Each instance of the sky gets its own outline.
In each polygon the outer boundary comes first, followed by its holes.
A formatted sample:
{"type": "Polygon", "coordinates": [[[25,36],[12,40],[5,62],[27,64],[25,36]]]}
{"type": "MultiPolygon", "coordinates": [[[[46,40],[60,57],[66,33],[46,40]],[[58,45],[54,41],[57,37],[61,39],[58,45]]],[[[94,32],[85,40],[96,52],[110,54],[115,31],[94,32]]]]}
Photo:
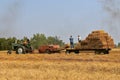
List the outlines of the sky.
{"type": "MultiPolygon", "coordinates": [[[[0,37],[12,37],[14,36],[18,38],[22,38],[25,36],[29,37],[29,38],[33,36],[33,34],[40,33],[40,34],[44,34],[47,36],[57,36],[62,40],[67,43],[69,40],[70,35],[72,35],[76,43],[77,39],[77,37],[79,34],[82,38],[84,40],[87,36],[90,33],[94,30],[104,30],[110,34],[113,38],[115,42],[116,43],[120,42],[120,36],[116,36],[116,33],[112,32],[111,31],[107,26],[108,26],[104,21],[108,16],[104,9],[103,11],[103,6],[100,1],[101,0],[0,0],[0,37]]],[[[120,31],[120,28],[118,28],[119,29],[120,31]]]]}

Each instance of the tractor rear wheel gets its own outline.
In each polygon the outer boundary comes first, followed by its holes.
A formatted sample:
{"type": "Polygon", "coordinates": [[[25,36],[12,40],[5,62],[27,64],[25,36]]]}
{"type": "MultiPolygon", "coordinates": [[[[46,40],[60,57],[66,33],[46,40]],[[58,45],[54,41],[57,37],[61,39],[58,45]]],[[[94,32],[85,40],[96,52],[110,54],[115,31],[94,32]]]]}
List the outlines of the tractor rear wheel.
{"type": "Polygon", "coordinates": [[[25,52],[25,51],[22,47],[18,47],[16,51],[17,54],[24,54],[25,52]]]}

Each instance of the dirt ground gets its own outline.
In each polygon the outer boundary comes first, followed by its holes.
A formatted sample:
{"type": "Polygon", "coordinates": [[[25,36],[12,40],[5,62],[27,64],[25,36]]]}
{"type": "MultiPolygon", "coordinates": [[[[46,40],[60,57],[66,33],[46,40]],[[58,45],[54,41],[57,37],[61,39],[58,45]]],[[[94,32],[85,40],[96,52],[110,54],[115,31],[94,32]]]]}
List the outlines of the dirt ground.
{"type": "Polygon", "coordinates": [[[82,52],[78,54],[70,53],[72,54],[66,54],[65,52],[50,54],[38,54],[37,50],[36,52],[35,50],[34,54],[15,54],[15,52],[14,52],[11,54],[7,54],[7,51],[0,51],[0,80],[119,80],[120,78],[120,49],[114,49],[109,53],[111,54],[103,55],[105,54],[96,55],[92,52],[82,52]]]}

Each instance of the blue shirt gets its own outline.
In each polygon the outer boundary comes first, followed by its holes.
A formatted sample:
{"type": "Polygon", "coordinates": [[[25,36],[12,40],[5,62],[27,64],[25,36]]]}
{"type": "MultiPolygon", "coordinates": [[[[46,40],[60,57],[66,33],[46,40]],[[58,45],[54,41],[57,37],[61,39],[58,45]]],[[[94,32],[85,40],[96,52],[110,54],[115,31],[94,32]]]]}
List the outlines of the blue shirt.
{"type": "Polygon", "coordinates": [[[71,37],[69,39],[71,44],[72,42],[73,44],[73,38],[71,37]]]}

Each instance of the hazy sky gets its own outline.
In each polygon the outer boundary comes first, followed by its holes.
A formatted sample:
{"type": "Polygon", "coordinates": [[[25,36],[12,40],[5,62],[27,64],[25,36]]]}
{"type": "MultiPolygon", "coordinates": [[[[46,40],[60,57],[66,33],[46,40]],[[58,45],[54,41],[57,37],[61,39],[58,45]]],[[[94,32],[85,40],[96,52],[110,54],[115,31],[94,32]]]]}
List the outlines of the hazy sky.
{"type": "Polygon", "coordinates": [[[34,35],[32,34],[38,33],[42,33],[46,35],[47,36],[58,36],[65,42],[69,42],[69,39],[68,39],[70,35],[74,35],[73,36],[76,42],[77,40],[77,35],[81,35],[82,39],[84,39],[91,31],[96,30],[102,29],[109,33],[115,40],[115,42],[119,42],[120,40],[120,34],[118,37],[114,36],[114,33],[113,33],[109,30],[107,26],[105,28],[104,22],[105,18],[107,15],[105,11],[103,9],[100,0],[0,0],[0,37],[12,37],[14,36],[18,38],[22,38],[24,36],[30,37],[34,35]]]}

